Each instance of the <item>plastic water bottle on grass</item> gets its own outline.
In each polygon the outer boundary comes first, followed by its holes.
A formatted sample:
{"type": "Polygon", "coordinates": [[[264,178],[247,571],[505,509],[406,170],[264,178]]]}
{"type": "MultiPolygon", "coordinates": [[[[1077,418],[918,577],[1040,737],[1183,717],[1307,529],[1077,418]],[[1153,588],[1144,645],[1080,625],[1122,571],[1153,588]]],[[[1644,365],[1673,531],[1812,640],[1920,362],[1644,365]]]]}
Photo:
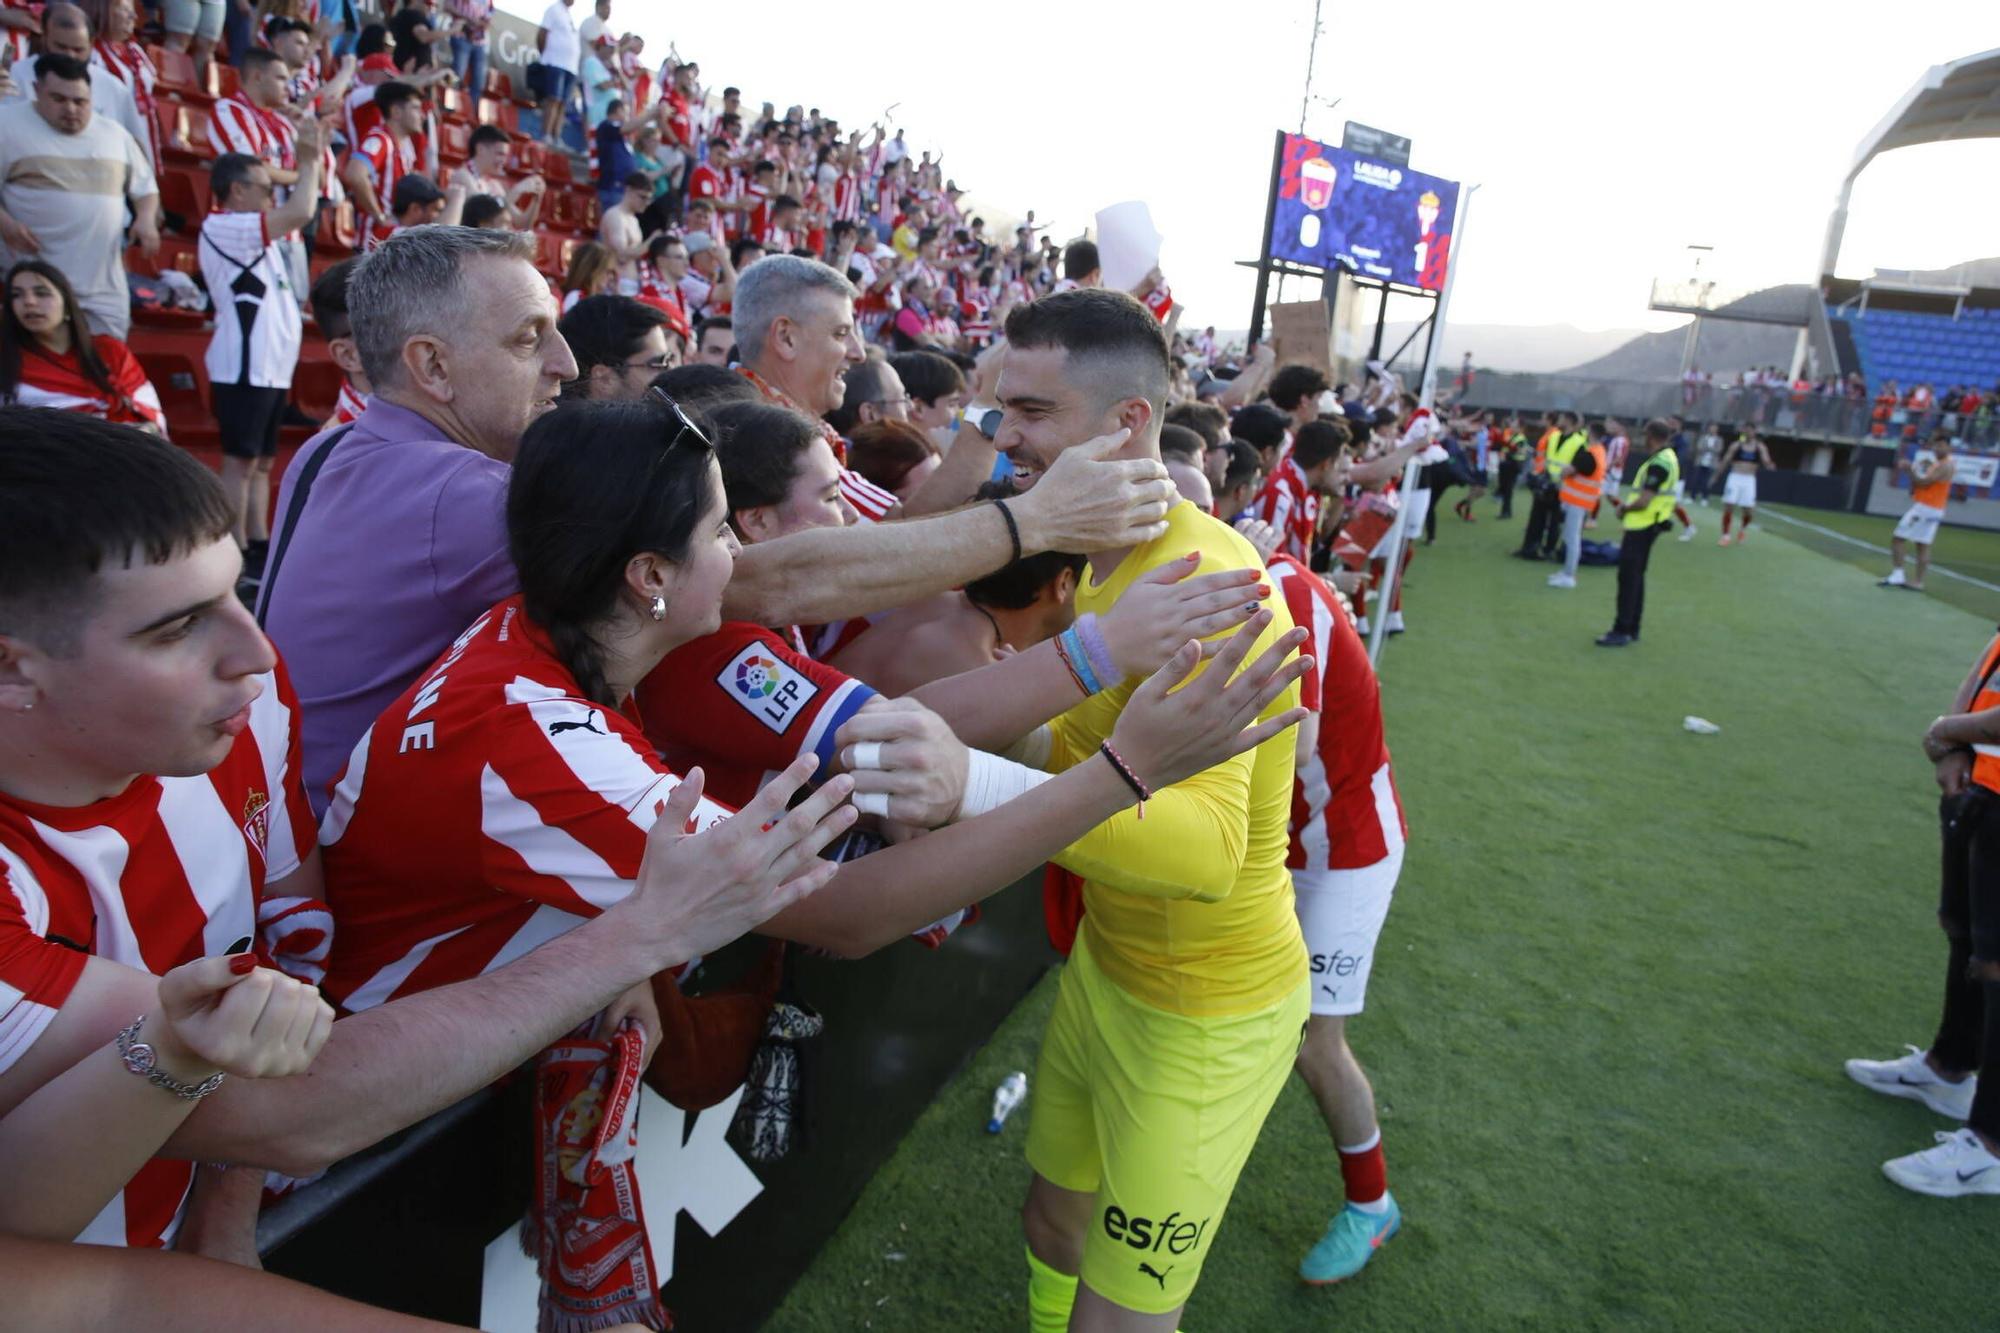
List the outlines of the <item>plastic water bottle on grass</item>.
{"type": "Polygon", "coordinates": [[[1021,1071],[1015,1071],[1007,1076],[996,1089],[993,1100],[991,1114],[985,1130],[990,1134],[999,1134],[1007,1118],[1024,1101],[1027,1091],[1027,1075],[1021,1071]]]}
{"type": "Polygon", "coordinates": [[[1718,725],[1699,717],[1690,715],[1684,718],[1684,729],[1689,732],[1700,735],[1718,735],[1721,729],[1718,725]]]}

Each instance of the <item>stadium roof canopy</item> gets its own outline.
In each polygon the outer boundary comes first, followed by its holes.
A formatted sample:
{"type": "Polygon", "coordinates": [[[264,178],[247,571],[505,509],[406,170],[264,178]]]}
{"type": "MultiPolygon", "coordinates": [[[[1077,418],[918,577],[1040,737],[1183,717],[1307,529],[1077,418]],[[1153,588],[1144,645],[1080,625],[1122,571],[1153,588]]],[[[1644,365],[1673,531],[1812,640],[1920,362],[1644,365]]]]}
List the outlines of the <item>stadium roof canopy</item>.
{"type": "Polygon", "coordinates": [[[1824,276],[1834,274],[1854,181],[1879,154],[1899,148],[1940,141],[2000,137],[2000,48],[1931,67],[1903,94],[1858,145],[1852,163],[1840,187],[1836,208],[1829,222],[1820,271],[1824,276]]]}

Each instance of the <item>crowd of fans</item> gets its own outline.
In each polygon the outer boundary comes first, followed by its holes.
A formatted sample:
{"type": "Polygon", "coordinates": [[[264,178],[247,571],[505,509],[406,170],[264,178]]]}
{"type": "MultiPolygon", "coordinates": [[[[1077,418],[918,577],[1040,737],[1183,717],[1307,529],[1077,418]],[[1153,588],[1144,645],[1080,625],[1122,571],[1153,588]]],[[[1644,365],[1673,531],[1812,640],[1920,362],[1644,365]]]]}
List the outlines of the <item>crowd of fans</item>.
{"type": "MultiPolygon", "coordinates": [[[[480,122],[452,164],[434,92],[485,87],[486,0],[404,4],[386,25],[345,33],[300,0],[260,6],[252,26],[207,0],[166,0],[163,49],[231,74],[207,121],[206,212],[162,221],[156,74],[131,0],[0,8],[15,63],[0,121],[0,239],[9,255],[0,339],[0,1190],[0,1236],[182,1249],[247,1262],[258,1203],[538,1058],[543,1086],[585,1090],[628,1063],[685,1106],[741,1084],[752,1050],[680,1044],[699,958],[748,931],[853,957],[911,938],[939,948],[996,892],[1145,798],[1273,736],[1270,708],[1301,669],[1237,636],[1195,686],[1134,691],[1095,764],[1047,775],[1047,724],[1084,694],[1195,666],[1187,639],[1271,628],[1244,571],[1144,577],[1102,617],[1076,614],[1085,556],[1155,540],[1184,501],[1231,524],[1271,566],[1316,656],[1370,682],[1313,704],[1371,715],[1317,730],[1294,848],[1344,867],[1317,826],[1352,805],[1376,861],[1400,863],[1401,833],[1370,675],[1351,616],[1436,522],[1430,499],[1461,478],[1463,443],[1379,365],[1358,385],[1186,331],[1161,273],[1111,294],[1091,240],[1058,246],[1033,219],[996,237],[935,159],[886,130],[706,94],[690,61],[645,68],[642,41],[554,3],[544,20],[530,133],[480,122]],[[221,475],[195,461],[132,349],[127,257],[157,253],[164,224],[189,238],[210,324],[204,367],[221,475]],[[1104,329],[1163,361],[1160,393],[1130,428],[1030,463],[1022,426],[1057,409],[1000,385],[1022,339],[1084,359],[1104,329]],[[342,376],[334,411],[272,481],[310,331],[342,376]],[[575,98],[594,168],[595,209],[579,213],[523,139],[560,140],[575,98]],[[589,226],[556,276],[541,227],[557,212],[589,226]],[[357,255],[324,244],[344,200],[360,219],[357,255]]],[[[548,1174],[535,1200],[545,1311],[661,1319],[622,1157],[538,1102],[538,1149],[603,1168],[548,1174]],[[589,1270],[558,1260],[589,1235],[627,1257],[589,1270]]],[[[39,1261],[26,1303],[92,1301],[106,1324],[146,1324],[161,1303],[232,1301],[314,1327],[402,1327],[394,1318],[236,1270],[149,1264],[143,1287],[115,1282],[120,1262],[4,1238],[0,1256],[39,1261]]],[[[1350,1119],[1367,1086],[1335,1027],[1300,1067],[1350,1119]]],[[[1341,1170],[1380,1243],[1380,1134],[1341,1170]]],[[[748,1142],[786,1141],[780,1096],[749,1112],[748,1142]]]]}

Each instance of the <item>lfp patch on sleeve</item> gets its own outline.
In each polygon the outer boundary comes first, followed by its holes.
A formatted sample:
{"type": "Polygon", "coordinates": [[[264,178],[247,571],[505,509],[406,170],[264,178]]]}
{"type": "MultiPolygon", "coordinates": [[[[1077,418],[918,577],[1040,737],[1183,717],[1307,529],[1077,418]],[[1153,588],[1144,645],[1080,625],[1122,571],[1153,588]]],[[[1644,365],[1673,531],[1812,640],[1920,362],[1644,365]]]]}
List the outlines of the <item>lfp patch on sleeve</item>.
{"type": "Polygon", "coordinates": [[[774,656],[765,644],[753,643],[743,649],[723,667],[716,679],[727,694],[774,733],[783,734],[806,709],[820,690],[816,684],[774,656]]]}

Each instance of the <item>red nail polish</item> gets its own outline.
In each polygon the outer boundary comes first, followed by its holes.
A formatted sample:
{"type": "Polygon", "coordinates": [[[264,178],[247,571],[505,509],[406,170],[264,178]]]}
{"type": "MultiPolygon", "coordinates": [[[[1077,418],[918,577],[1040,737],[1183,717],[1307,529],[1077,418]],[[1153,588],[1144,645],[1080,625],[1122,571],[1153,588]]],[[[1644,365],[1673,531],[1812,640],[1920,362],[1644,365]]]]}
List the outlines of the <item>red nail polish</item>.
{"type": "Polygon", "coordinates": [[[254,970],[258,965],[256,957],[251,951],[230,956],[229,965],[231,973],[238,976],[245,975],[254,970]]]}

